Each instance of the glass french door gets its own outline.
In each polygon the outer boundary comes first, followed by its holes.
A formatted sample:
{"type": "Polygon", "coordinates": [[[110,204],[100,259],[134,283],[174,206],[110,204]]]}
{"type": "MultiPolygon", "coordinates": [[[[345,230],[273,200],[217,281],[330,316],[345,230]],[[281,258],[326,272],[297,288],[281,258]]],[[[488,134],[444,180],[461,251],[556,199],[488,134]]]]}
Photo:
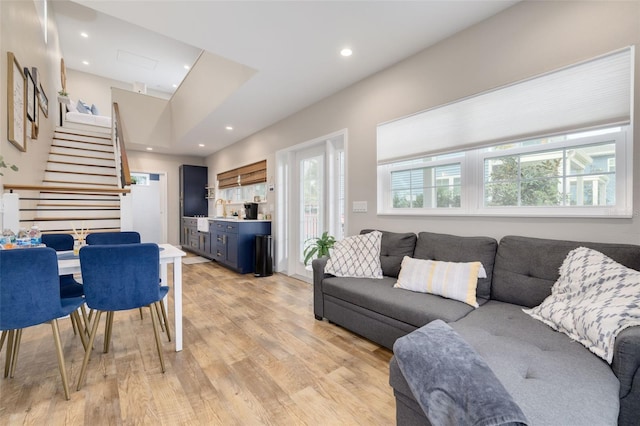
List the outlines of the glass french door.
{"type": "Polygon", "coordinates": [[[330,139],[326,139],[296,151],[294,171],[295,181],[293,185],[295,197],[295,211],[290,212],[295,219],[296,229],[290,231],[293,237],[291,255],[295,257],[295,263],[291,266],[296,275],[308,277],[312,276],[309,268],[304,266],[304,249],[314,238],[319,237],[326,231],[337,239],[342,239],[344,232],[344,134],[330,139]]]}

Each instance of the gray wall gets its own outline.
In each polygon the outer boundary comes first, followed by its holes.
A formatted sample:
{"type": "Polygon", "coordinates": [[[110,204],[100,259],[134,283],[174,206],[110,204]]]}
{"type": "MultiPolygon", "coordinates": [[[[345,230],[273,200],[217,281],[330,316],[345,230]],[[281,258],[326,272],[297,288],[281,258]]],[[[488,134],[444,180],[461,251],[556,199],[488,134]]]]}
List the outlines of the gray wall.
{"type": "MultiPolygon", "coordinates": [[[[376,124],[510,83],[599,55],[629,45],[640,45],[640,1],[604,2],[524,1],[389,68],[325,99],[207,158],[210,173],[217,173],[267,157],[272,176],[276,151],[344,128],[348,128],[347,163],[347,210],[355,200],[367,200],[369,213],[347,213],[347,234],[355,234],[362,228],[374,227],[394,231],[419,231],[424,230],[462,235],[486,235],[498,238],[508,234],[516,234],[540,237],[640,243],[640,148],[640,126],[635,127],[634,180],[634,217],[630,219],[459,217],[402,217],[378,216],[375,211],[376,201],[376,124]]],[[[635,121],[639,123],[640,54],[636,52],[635,121]]]]}

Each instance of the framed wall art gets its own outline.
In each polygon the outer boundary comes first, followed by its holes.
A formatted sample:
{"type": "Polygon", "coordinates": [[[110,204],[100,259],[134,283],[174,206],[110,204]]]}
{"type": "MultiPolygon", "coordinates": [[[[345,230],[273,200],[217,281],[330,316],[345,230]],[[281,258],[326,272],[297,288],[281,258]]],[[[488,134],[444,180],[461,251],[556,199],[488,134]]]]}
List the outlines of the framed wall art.
{"type": "Polygon", "coordinates": [[[22,68],[12,52],[7,52],[8,64],[7,108],[8,114],[8,140],[17,147],[20,151],[26,151],[26,105],[25,101],[26,91],[26,79],[22,68]]]}
{"type": "Polygon", "coordinates": [[[30,121],[34,122],[36,119],[36,112],[37,114],[36,105],[37,107],[36,98],[36,89],[35,82],[31,73],[28,68],[24,68],[24,72],[26,80],[26,99],[27,117],[30,121]]]}
{"type": "Polygon", "coordinates": [[[41,83],[40,84],[39,82],[37,91],[38,95],[38,102],[39,106],[45,117],[46,118],[48,118],[48,99],[44,90],[41,83]]]}

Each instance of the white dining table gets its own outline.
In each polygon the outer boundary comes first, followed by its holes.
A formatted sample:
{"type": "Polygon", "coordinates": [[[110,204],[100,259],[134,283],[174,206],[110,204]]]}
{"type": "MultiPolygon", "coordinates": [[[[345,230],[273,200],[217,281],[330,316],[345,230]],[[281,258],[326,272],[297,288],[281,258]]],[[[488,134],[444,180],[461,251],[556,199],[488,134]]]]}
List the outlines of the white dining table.
{"type": "MultiPolygon", "coordinates": [[[[182,257],[186,256],[185,252],[170,244],[157,244],[161,249],[159,254],[160,260],[160,272],[162,283],[168,283],[168,264],[173,264],[173,282],[170,288],[173,292],[174,296],[174,301],[175,349],[177,352],[183,350],[182,317],[182,257]]],[[[58,267],[60,275],[81,273],[80,261],[78,257],[67,258],[61,254],[65,252],[59,252],[62,258],[58,258],[58,267]]],[[[166,297],[163,303],[167,303],[166,297]]]]}

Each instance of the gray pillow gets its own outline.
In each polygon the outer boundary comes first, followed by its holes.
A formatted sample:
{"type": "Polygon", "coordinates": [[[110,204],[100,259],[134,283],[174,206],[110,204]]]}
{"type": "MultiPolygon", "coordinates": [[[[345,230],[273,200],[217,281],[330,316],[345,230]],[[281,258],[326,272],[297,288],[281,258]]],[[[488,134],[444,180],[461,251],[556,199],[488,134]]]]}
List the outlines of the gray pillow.
{"type": "MultiPolygon", "coordinates": [[[[413,233],[398,233],[385,231],[382,231],[382,236],[380,258],[383,275],[396,278],[398,277],[402,260],[404,256],[413,257],[417,236],[413,233]]],[[[366,234],[374,231],[374,229],[363,229],[359,234],[366,234]]]]}

